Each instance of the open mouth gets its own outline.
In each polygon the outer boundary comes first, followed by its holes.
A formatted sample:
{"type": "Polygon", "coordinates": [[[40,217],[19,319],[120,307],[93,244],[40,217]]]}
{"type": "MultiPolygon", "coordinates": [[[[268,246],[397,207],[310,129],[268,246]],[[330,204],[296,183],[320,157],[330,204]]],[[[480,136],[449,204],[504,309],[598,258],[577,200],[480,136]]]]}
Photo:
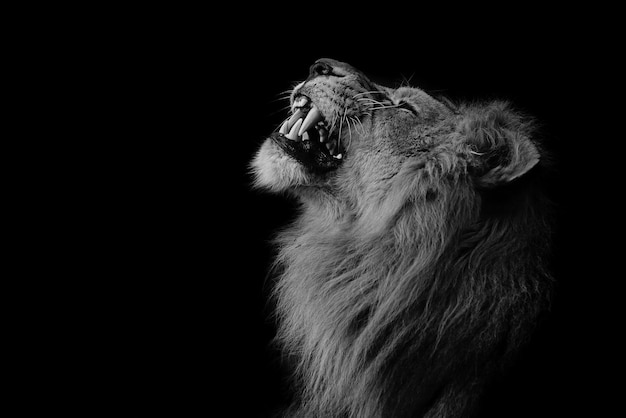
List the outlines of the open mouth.
{"type": "Polygon", "coordinates": [[[337,168],[345,158],[345,150],[341,144],[337,130],[325,120],[318,108],[311,101],[308,97],[301,95],[295,98],[292,108],[292,116],[281,127],[278,133],[274,133],[270,138],[287,153],[299,162],[313,171],[323,172],[337,168]]]}

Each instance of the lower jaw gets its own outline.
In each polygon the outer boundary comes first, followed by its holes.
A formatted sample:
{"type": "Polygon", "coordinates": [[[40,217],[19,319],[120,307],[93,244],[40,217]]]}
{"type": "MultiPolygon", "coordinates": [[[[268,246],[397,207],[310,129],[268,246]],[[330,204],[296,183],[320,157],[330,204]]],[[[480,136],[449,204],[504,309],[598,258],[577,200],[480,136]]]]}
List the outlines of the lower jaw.
{"type": "Polygon", "coordinates": [[[341,164],[342,160],[336,158],[323,151],[319,145],[313,141],[304,141],[296,142],[287,138],[283,134],[275,133],[270,136],[270,139],[286,153],[305,167],[309,171],[317,173],[324,173],[338,168],[341,164]]]}

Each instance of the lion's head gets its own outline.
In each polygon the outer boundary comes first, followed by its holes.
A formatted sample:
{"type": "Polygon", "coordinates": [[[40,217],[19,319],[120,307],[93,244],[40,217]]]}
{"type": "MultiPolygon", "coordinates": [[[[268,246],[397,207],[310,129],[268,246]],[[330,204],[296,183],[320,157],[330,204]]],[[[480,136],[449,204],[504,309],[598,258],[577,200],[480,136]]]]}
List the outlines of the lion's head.
{"type": "MultiPolygon", "coordinates": [[[[520,141],[516,144],[490,143],[489,132],[479,132],[486,128],[509,128],[510,123],[516,123],[521,129],[519,117],[507,114],[505,104],[494,104],[490,114],[480,114],[485,120],[474,126],[461,126],[463,115],[447,102],[436,100],[418,88],[404,87],[393,89],[372,83],[365,75],[347,64],[328,59],[320,59],[311,67],[308,79],[296,86],[291,94],[292,113],[275,133],[264,144],[253,162],[257,185],[276,191],[296,191],[306,187],[319,187],[334,190],[343,183],[356,181],[365,186],[364,191],[376,191],[394,175],[407,160],[421,155],[446,141],[461,140],[469,135],[482,135],[472,143],[467,143],[465,149],[468,166],[481,166],[486,159],[482,153],[487,148],[498,148],[499,153],[505,145],[522,146],[507,170],[508,180],[520,175],[538,162],[538,154],[530,142],[520,141]]],[[[486,109],[467,109],[480,112],[486,109]]]]}
{"type": "Polygon", "coordinates": [[[550,278],[543,265],[549,241],[544,199],[537,186],[544,163],[531,121],[502,102],[456,106],[412,87],[389,88],[373,83],[361,72],[347,64],[323,58],[312,65],[307,79],[295,87],[291,95],[291,114],[263,144],[252,164],[256,186],[297,196],[303,204],[299,218],[278,237],[280,274],[275,289],[279,326],[279,340],[284,350],[293,356],[300,397],[293,409],[301,416],[397,417],[412,416],[465,416],[489,376],[505,362],[525,338],[539,312],[546,305],[550,278]]]}

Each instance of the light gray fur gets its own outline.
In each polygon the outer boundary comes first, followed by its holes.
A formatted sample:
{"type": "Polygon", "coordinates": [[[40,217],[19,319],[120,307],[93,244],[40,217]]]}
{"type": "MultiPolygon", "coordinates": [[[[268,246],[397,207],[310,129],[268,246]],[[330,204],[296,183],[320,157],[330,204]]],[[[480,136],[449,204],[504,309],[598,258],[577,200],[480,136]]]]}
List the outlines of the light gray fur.
{"type": "MultiPolygon", "coordinates": [[[[351,86],[350,90],[325,79],[312,79],[300,87],[321,104],[328,95],[357,115],[364,110],[358,100],[346,105],[349,97],[375,87],[385,91],[392,105],[407,100],[416,112],[393,107],[373,111],[352,127],[349,150],[343,166],[331,173],[316,176],[282,154],[268,139],[252,164],[257,186],[295,196],[301,203],[298,218],[278,235],[277,272],[274,293],[279,329],[277,340],[286,357],[293,360],[297,400],[285,416],[300,417],[466,417],[488,376],[505,364],[525,338],[548,299],[550,278],[544,268],[549,230],[543,211],[544,199],[531,182],[516,189],[513,205],[505,204],[494,216],[485,193],[497,194],[499,190],[541,164],[540,151],[533,138],[533,124],[502,102],[450,108],[416,88],[387,89],[363,80],[364,76],[336,63],[354,78],[338,80],[351,86]]],[[[326,117],[343,110],[326,103],[324,110],[326,117]]]]}

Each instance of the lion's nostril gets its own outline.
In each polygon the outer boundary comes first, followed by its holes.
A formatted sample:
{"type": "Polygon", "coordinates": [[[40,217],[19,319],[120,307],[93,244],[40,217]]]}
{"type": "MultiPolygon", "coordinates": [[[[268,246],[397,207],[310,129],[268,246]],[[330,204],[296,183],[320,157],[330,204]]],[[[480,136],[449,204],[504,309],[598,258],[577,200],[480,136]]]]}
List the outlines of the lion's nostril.
{"type": "Polygon", "coordinates": [[[331,65],[323,61],[319,61],[315,63],[310,67],[310,77],[313,77],[321,75],[327,75],[331,74],[333,69],[331,65]]]}

